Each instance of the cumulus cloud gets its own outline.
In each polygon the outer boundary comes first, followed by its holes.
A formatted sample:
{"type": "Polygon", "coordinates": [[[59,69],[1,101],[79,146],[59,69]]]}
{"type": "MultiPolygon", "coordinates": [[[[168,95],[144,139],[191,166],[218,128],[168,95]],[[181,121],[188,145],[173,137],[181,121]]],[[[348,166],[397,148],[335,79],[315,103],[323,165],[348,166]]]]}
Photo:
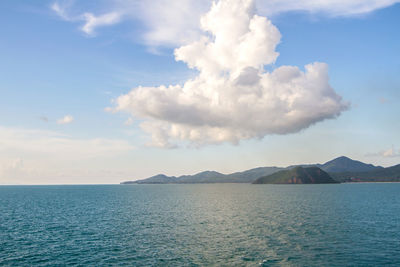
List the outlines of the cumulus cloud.
{"type": "Polygon", "coordinates": [[[243,139],[261,138],[266,135],[295,133],[325,119],[336,117],[349,106],[347,105],[329,84],[328,68],[326,64],[316,62],[305,66],[304,71],[294,66],[282,66],[270,72],[264,71],[264,66],[274,63],[279,54],[275,49],[281,38],[280,32],[267,18],[255,14],[254,0],[223,0],[213,4],[209,12],[201,17],[201,28],[204,33],[199,40],[175,49],[175,59],[186,63],[189,67],[199,71],[198,76],[187,81],[182,85],[175,85],[152,87],[139,87],[115,99],[114,111],[124,111],[144,120],[141,124],[141,128],[152,136],[152,145],[163,147],[171,147],[182,141],[188,141],[195,146],[227,142],[237,143],[243,139]]]}
{"type": "Polygon", "coordinates": [[[174,46],[188,43],[197,39],[201,34],[199,21],[201,14],[205,13],[209,8],[211,4],[211,0],[179,0],[175,1],[165,0],[155,0],[153,1],[141,1],[136,5],[132,6],[132,2],[124,2],[124,9],[128,11],[128,15],[133,15],[133,18],[139,19],[144,25],[147,28],[142,37],[143,41],[148,45],[153,46],[174,46]]]}
{"type": "Polygon", "coordinates": [[[73,116],[69,115],[68,115],[64,116],[64,117],[57,120],[57,124],[68,124],[73,122],[74,120],[73,116]]]}

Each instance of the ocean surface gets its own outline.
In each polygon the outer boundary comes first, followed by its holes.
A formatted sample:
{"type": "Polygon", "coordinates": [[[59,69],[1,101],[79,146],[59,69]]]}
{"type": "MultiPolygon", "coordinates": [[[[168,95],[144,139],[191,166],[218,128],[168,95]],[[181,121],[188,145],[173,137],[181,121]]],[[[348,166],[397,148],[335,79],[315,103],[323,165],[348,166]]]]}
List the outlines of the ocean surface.
{"type": "Polygon", "coordinates": [[[108,185],[44,186],[0,186],[0,266],[70,265],[93,266],[114,265],[139,266],[400,266],[400,183],[377,183],[371,184],[303,185],[200,184],[186,185],[108,185]]]}

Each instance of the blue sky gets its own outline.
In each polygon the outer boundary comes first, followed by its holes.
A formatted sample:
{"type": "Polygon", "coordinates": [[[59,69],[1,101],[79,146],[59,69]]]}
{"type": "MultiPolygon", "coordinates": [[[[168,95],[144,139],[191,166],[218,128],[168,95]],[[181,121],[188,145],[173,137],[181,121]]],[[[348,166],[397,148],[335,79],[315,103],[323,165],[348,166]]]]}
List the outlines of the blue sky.
{"type": "MultiPolygon", "coordinates": [[[[168,114],[180,116],[173,107],[181,104],[172,100],[166,104],[157,102],[160,85],[183,85],[186,81],[200,77],[198,69],[190,69],[185,62],[175,60],[174,49],[192,44],[201,37],[202,31],[198,27],[200,16],[211,8],[208,0],[196,5],[193,1],[184,1],[184,15],[194,19],[192,23],[183,23],[171,8],[159,11],[164,1],[156,1],[152,4],[133,0],[129,6],[118,6],[119,1],[101,2],[95,6],[83,1],[1,1],[0,6],[0,82],[0,137],[0,183],[12,184],[29,183],[116,183],[122,180],[144,178],[161,172],[172,175],[189,174],[205,170],[230,172],[263,166],[324,162],[338,156],[345,155],[362,161],[385,166],[398,164],[400,157],[400,127],[398,121],[400,110],[397,104],[400,98],[400,37],[398,33],[400,6],[394,1],[384,7],[370,0],[370,8],[359,10],[357,4],[341,7],[340,1],[331,1],[324,8],[305,3],[302,8],[286,6],[257,6],[256,15],[268,17],[282,35],[275,49],[280,55],[271,63],[267,60],[259,72],[272,72],[282,66],[297,66],[302,72],[306,72],[304,66],[314,62],[325,62],[329,67],[329,83],[335,94],[343,98],[336,109],[322,118],[312,113],[310,120],[293,129],[288,121],[283,128],[270,126],[268,120],[281,117],[279,113],[265,116],[265,128],[260,130],[256,127],[247,133],[241,126],[233,129],[240,121],[221,122],[219,131],[230,131],[235,134],[218,140],[211,137],[214,133],[212,117],[220,114],[211,112],[210,120],[204,115],[200,126],[178,122],[168,114]],[[166,134],[167,145],[154,142],[154,133],[171,125],[177,125],[181,135],[166,134]],[[182,137],[194,128],[211,132],[201,139],[182,137]],[[96,17],[94,26],[87,33],[81,28],[89,22],[81,14],[89,13],[96,17]],[[117,100],[131,93],[135,106],[124,106],[117,100]],[[168,27],[176,30],[167,35],[154,34],[165,31],[162,18],[175,18],[164,23],[168,27]],[[115,14],[118,19],[101,24],[102,14],[115,14]],[[162,113],[155,113],[149,103],[163,106],[162,113]],[[148,99],[146,89],[139,95],[138,86],[150,87],[148,99]],[[150,131],[141,125],[149,121],[150,131]]],[[[188,114],[183,120],[198,118],[191,106],[184,104],[188,114]]],[[[184,55],[186,63],[198,55],[184,55]]],[[[252,61],[243,66],[254,66],[252,61]]],[[[320,100],[316,97],[309,100],[320,100]]]]}

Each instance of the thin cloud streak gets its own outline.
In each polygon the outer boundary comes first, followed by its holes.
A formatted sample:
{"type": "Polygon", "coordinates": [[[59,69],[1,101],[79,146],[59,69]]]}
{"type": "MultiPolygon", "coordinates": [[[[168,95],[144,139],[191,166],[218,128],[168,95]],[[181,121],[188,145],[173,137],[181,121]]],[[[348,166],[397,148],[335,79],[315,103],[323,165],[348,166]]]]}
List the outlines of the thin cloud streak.
{"type": "Polygon", "coordinates": [[[133,150],[135,147],[125,140],[100,138],[82,139],[73,138],[58,132],[32,129],[13,128],[0,126],[0,152],[5,154],[10,153],[18,153],[22,155],[34,153],[36,155],[74,159],[99,157],[106,156],[113,156],[133,150]]]}
{"type": "MultiPolygon", "coordinates": [[[[176,0],[172,1],[162,0],[144,1],[146,0],[114,0],[101,7],[109,11],[96,16],[93,12],[86,12],[72,16],[69,12],[74,9],[71,1],[56,1],[51,5],[51,9],[61,18],[66,21],[75,22],[83,21],[85,23],[79,28],[88,36],[94,36],[96,29],[105,26],[110,26],[125,20],[137,21],[141,21],[145,30],[138,42],[143,42],[151,48],[150,50],[157,51],[156,47],[161,46],[165,46],[174,47],[190,43],[197,39],[202,35],[199,22],[201,15],[205,13],[211,6],[214,1],[208,0],[176,0]]],[[[273,0],[269,1],[257,0],[257,14],[267,16],[273,16],[288,12],[299,11],[331,17],[344,16],[357,16],[370,13],[376,10],[388,7],[400,2],[400,0],[327,0],[323,1],[305,0],[291,1],[293,0],[273,0]]]]}

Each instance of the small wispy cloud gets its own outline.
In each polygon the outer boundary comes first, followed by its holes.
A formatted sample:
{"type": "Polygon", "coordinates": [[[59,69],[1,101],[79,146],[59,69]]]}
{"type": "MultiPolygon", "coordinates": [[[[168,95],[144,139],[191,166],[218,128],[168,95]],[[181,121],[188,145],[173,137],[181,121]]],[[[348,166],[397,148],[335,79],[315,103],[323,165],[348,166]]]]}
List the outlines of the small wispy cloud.
{"type": "Polygon", "coordinates": [[[112,13],[108,13],[98,16],[93,15],[95,14],[89,13],[85,13],[82,15],[85,21],[85,24],[80,29],[88,35],[93,35],[95,34],[95,30],[97,27],[111,25],[118,23],[121,19],[121,14],[120,14],[116,12],[110,12],[112,13]]]}
{"type": "Polygon", "coordinates": [[[131,117],[127,119],[124,123],[124,125],[129,126],[133,124],[134,122],[134,121],[131,117]]]}
{"type": "Polygon", "coordinates": [[[107,26],[115,24],[121,21],[122,16],[122,12],[115,11],[106,13],[100,15],[96,15],[92,13],[88,12],[78,15],[69,15],[68,10],[69,6],[65,5],[62,5],[58,2],[54,2],[50,7],[59,17],[66,21],[75,22],[82,21],[85,23],[80,28],[80,30],[89,36],[94,36],[96,28],[104,26],[107,26]]]}
{"type": "Polygon", "coordinates": [[[394,146],[393,147],[389,149],[382,152],[382,156],[385,157],[400,157],[400,149],[398,149],[396,150],[394,146]]]}
{"type": "Polygon", "coordinates": [[[373,153],[366,154],[366,156],[381,157],[387,158],[400,157],[400,149],[396,149],[393,145],[391,148],[377,152],[373,153]]]}
{"type": "Polygon", "coordinates": [[[68,124],[73,122],[74,121],[74,117],[70,115],[68,115],[64,116],[65,117],[59,119],[58,121],[57,119],[57,124],[68,124]]]}
{"type": "Polygon", "coordinates": [[[69,21],[73,20],[67,15],[66,8],[65,6],[61,6],[58,2],[54,2],[50,7],[56,14],[64,20],[69,21]]]}

